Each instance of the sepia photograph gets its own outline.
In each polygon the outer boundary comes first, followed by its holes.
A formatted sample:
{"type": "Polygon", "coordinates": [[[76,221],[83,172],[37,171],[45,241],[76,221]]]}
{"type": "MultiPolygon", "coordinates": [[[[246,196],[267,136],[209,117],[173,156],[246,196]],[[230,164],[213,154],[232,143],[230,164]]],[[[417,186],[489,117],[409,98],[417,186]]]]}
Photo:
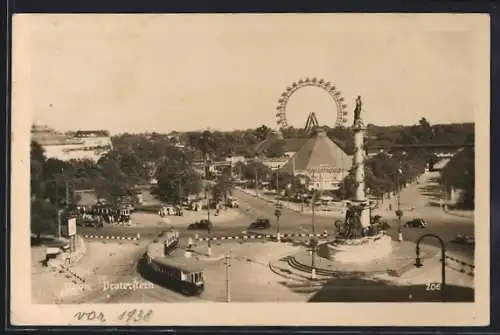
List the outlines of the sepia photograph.
{"type": "Polygon", "coordinates": [[[32,14],[13,17],[12,101],[11,318],[21,324],[282,325],[451,325],[489,324],[489,15],[376,14],[161,14],[108,15],[32,14]]]}

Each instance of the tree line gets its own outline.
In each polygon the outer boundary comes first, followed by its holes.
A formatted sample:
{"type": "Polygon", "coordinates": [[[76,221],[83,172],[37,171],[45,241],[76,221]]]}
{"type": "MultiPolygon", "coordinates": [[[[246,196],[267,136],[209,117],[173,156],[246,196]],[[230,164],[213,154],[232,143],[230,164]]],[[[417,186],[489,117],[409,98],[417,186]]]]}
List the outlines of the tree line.
{"type": "MultiPolygon", "coordinates": [[[[31,142],[31,178],[32,224],[36,221],[34,231],[39,232],[47,228],[49,222],[56,222],[56,208],[66,205],[67,199],[72,202],[78,201],[75,189],[93,189],[98,197],[112,202],[124,197],[133,197],[137,194],[136,186],[146,184],[156,178],[157,184],[152,187],[153,194],[162,201],[175,202],[186,196],[200,194],[207,190],[207,184],[203,184],[202,177],[207,171],[199,171],[193,166],[193,161],[215,160],[237,155],[253,158],[262,154],[277,158],[283,154],[283,142],[277,142],[263,153],[254,149],[258,144],[276,135],[271,128],[263,125],[254,129],[227,131],[172,132],[168,134],[151,133],[139,134],[122,134],[112,137],[113,148],[96,162],[88,160],[62,161],[46,157],[42,147],[35,142],[31,142]]],[[[381,127],[373,125],[367,125],[366,145],[383,144],[451,144],[474,143],[474,124],[432,125],[423,117],[418,124],[409,127],[397,126],[381,127]]],[[[403,156],[395,154],[381,153],[367,161],[365,169],[367,187],[373,195],[378,196],[396,190],[417,177],[425,168],[425,164],[433,159],[432,155],[421,149],[411,149],[403,156]]],[[[473,149],[467,149],[458,154],[443,172],[442,184],[466,190],[463,201],[469,205],[473,205],[474,165],[473,149]]],[[[256,180],[273,184],[277,174],[258,161],[247,164],[236,164],[232,173],[252,182],[256,180]]],[[[298,178],[279,171],[278,176],[278,189],[289,194],[305,191],[305,183],[298,178]]],[[[337,141],[348,154],[353,152],[351,129],[346,127],[325,128],[328,136],[337,141]]],[[[207,192],[215,199],[225,198],[233,186],[233,180],[224,173],[213,181],[207,192]]],[[[338,196],[344,198],[351,197],[355,184],[351,173],[342,183],[338,196]]],[[[303,129],[290,127],[282,131],[284,139],[300,138],[308,136],[303,129]]]]}

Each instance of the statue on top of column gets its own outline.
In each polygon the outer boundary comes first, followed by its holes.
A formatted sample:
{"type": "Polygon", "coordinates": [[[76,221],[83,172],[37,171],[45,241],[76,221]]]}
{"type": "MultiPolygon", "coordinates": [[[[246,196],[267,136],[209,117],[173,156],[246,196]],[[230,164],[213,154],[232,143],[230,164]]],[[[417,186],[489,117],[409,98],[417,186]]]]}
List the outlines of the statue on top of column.
{"type": "Polygon", "coordinates": [[[359,95],[356,100],[356,106],[354,112],[354,121],[356,121],[360,119],[360,117],[362,105],[361,97],[359,95]]]}
{"type": "Polygon", "coordinates": [[[353,126],[359,127],[363,127],[363,122],[361,119],[361,115],[362,105],[361,96],[358,96],[356,100],[356,106],[354,112],[354,117],[353,126]]]}

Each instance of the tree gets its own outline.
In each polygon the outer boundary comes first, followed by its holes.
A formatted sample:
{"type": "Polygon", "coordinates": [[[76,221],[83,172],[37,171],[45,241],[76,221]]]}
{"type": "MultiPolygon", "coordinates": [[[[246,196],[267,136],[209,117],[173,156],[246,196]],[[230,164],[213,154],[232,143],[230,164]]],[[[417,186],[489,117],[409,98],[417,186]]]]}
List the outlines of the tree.
{"type": "Polygon", "coordinates": [[[219,176],[218,177],[215,184],[212,188],[211,190],[212,194],[212,198],[216,201],[223,201],[221,200],[227,201],[228,196],[232,193],[233,186],[233,182],[230,173],[226,172],[219,176]]]}
{"type": "Polygon", "coordinates": [[[31,142],[30,161],[30,165],[31,175],[30,173],[31,181],[31,196],[37,198],[43,196],[44,190],[43,169],[45,162],[45,155],[44,150],[37,142],[33,141],[31,142]]]}
{"type": "Polygon", "coordinates": [[[268,180],[272,173],[271,169],[267,166],[260,162],[256,161],[252,161],[243,166],[242,171],[243,178],[246,180],[251,181],[255,181],[257,177],[258,181],[268,180]]]}
{"type": "MultiPolygon", "coordinates": [[[[305,193],[307,190],[307,181],[305,176],[301,177],[302,176],[293,176],[292,174],[285,172],[278,172],[278,192],[283,192],[284,190],[286,196],[292,196],[296,194],[305,193]]],[[[274,181],[270,180],[271,184],[276,189],[276,171],[273,174],[274,181]]]]}
{"type": "Polygon", "coordinates": [[[276,158],[283,157],[285,153],[285,145],[284,141],[278,140],[274,141],[273,141],[267,149],[266,152],[267,156],[270,157],[276,158]]]}
{"type": "Polygon", "coordinates": [[[135,194],[133,181],[123,172],[120,163],[121,155],[117,154],[108,155],[99,160],[97,164],[99,175],[94,181],[94,188],[99,198],[104,198],[109,202],[113,203],[126,196],[130,196],[135,194]]]}
{"type": "Polygon", "coordinates": [[[31,233],[35,234],[38,240],[40,239],[40,235],[44,233],[54,233],[57,220],[57,207],[53,204],[42,199],[34,199],[31,203],[31,233]]]}
{"type": "Polygon", "coordinates": [[[171,158],[167,160],[159,167],[156,178],[158,181],[157,185],[153,187],[152,192],[156,197],[162,201],[169,202],[180,202],[182,198],[186,196],[199,194],[202,189],[202,182],[201,178],[197,172],[183,160],[175,161],[171,158]]]}
{"type": "Polygon", "coordinates": [[[460,189],[464,191],[463,197],[459,200],[459,204],[467,208],[474,208],[475,190],[475,150],[472,148],[466,148],[455,155],[443,170],[440,180],[441,185],[445,186],[448,193],[451,188],[460,189]]]}

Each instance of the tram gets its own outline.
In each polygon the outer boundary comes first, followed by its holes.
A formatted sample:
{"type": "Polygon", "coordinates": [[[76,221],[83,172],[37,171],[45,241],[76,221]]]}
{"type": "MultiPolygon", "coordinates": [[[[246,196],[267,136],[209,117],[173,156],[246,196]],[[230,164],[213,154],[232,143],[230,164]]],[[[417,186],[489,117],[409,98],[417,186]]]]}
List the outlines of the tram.
{"type": "Polygon", "coordinates": [[[204,291],[205,283],[203,269],[202,267],[191,260],[184,257],[151,257],[148,252],[145,255],[145,259],[147,263],[147,269],[141,271],[143,276],[148,280],[160,286],[168,288],[181,293],[186,296],[198,296],[204,291]]]}

